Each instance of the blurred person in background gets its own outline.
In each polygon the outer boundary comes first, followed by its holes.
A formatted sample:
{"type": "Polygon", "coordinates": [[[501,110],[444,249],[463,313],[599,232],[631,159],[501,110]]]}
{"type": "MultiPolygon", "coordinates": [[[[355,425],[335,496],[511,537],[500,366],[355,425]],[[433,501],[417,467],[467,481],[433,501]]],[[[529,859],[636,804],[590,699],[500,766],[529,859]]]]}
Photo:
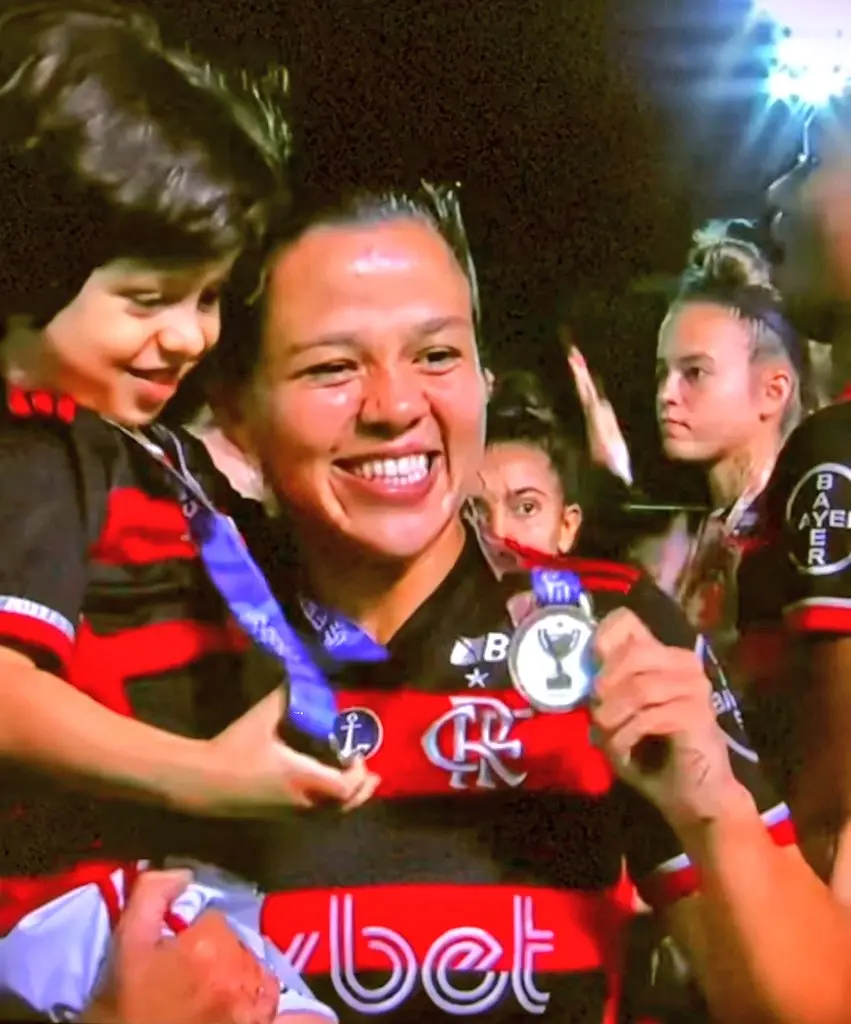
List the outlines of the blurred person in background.
{"type": "MultiPolygon", "coordinates": [[[[640,542],[646,549],[653,545],[651,571],[681,604],[695,627],[710,639],[716,653],[726,661],[736,644],[736,566],[759,520],[759,499],[786,437],[801,418],[808,379],[806,344],[782,313],[779,295],[771,283],[771,264],[752,243],[728,235],[724,226],[713,225],[696,235],[689,266],[659,332],[657,412],[664,450],[671,460],[696,463],[706,468],[712,511],[692,525],[684,513],[674,519],[665,535],[640,542]]],[[[568,356],[588,426],[593,456],[626,483],[632,484],[629,455],[613,409],[600,395],[580,353],[573,349],[568,356]]]]}
{"type": "Polygon", "coordinates": [[[742,658],[759,710],[754,731],[790,798],[805,852],[845,902],[851,902],[851,554],[851,316],[851,105],[847,96],[820,111],[807,126],[802,154],[792,170],[768,188],[772,232],[780,254],[776,274],[791,316],[807,334],[831,345],[834,403],[811,416],[791,435],[765,492],[765,522],[740,570],[742,658]]]}
{"type": "Polygon", "coordinates": [[[550,554],[568,554],[576,543],[583,517],[581,495],[582,453],[567,434],[542,392],[539,382],[530,374],[515,370],[500,376],[488,403],[486,445],[482,466],[478,474],[479,488],[470,501],[483,527],[497,539],[509,539],[524,547],[550,554]]]}
{"type": "Polygon", "coordinates": [[[709,638],[717,654],[725,661],[735,644],[737,605],[735,582],[738,560],[759,520],[759,501],[784,441],[803,415],[802,378],[806,371],[805,342],[782,314],[779,296],[770,282],[769,269],[758,250],[744,242],[725,238],[699,237],[678,294],[660,330],[658,353],[659,381],[657,412],[665,455],[676,461],[697,462],[706,468],[712,511],[699,526],[693,546],[674,593],[695,626],[709,638]]]}

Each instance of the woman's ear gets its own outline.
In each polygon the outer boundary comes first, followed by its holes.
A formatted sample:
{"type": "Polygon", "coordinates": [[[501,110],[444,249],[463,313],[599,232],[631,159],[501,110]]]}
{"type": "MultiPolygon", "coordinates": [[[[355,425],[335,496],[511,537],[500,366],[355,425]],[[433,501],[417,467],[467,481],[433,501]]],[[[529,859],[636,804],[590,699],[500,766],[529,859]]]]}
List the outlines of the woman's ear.
{"type": "Polygon", "coordinates": [[[764,418],[768,417],[782,411],[787,407],[794,389],[794,383],[791,370],[786,366],[779,364],[775,366],[765,368],[762,384],[764,400],[764,418]]]}
{"type": "Polygon", "coordinates": [[[483,371],[486,384],[486,391],[488,399],[492,398],[495,384],[495,377],[493,372],[486,367],[483,371]]]}
{"type": "Polygon", "coordinates": [[[578,504],[566,505],[562,514],[562,524],[559,532],[558,553],[562,555],[568,554],[574,546],[582,523],[582,510],[578,504]]]}

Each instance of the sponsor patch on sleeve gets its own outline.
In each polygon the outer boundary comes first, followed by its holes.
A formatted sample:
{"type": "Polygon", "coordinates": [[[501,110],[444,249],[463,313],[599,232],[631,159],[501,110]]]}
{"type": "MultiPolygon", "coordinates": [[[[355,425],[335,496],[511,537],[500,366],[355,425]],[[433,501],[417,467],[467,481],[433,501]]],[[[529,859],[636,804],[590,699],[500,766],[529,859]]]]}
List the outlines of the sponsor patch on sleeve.
{"type": "Polygon", "coordinates": [[[851,467],[838,463],[824,463],[813,467],[801,476],[791,493],[786,506],[786,528],[789,541],[789,557],[799,573],[809,576],[828,576],[840,573],[851,565],[851,467]]]}

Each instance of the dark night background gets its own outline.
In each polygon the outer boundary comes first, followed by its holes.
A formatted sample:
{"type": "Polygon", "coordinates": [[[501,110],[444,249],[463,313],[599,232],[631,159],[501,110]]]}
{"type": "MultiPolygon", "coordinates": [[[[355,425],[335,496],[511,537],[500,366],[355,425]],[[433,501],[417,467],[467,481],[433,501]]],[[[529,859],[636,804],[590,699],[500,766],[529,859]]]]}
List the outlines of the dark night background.
{"type": "Polygon", "coordinates": [[[652,416],[655,332],[664,310],[664,300],[632,289],[636,276],[680,270],[692,230],[709,217],[759,216],[763,186],[793,160],[798,140],[795,123],[783,108],[769,108],[760,90],[757,40],[744,37],[748,0],[340,0],[221,0],[208,4],[155,0],[148,5],[162,18],[166,33],[227,64],[260,70],[272,63],[290,68],[300,173],[315,182],[414,183],[419,176],[462,182],[465,217],[481,278],[487,339],[497,368],[519,364],[546,376],[568,416],[576,418],[575,402],[556,340],[556,322],[569,322],[593,369],[599,372],[628,432],[641,480],[657,495],[674,498],[691,490],[686,476],[661,464],[652,416]]]}

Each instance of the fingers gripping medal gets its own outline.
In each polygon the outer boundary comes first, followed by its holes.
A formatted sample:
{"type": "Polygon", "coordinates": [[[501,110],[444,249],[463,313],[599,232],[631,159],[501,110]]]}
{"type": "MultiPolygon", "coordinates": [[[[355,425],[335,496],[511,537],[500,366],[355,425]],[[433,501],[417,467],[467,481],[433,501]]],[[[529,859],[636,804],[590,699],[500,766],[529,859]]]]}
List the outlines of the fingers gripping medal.
{"type": "Polygon", "coordinates": [[[570,711],[585,703],[591,695],[598,666],[593,647],[593,640],[596,627],[590,600],[584,591],[577,575],[567,570],[537,569],[531,572],[533,593],[539,607],[520,622],[511,640],[508,651],[508,667],[515,688],[538,712],[561,713],[570,711]]]}

